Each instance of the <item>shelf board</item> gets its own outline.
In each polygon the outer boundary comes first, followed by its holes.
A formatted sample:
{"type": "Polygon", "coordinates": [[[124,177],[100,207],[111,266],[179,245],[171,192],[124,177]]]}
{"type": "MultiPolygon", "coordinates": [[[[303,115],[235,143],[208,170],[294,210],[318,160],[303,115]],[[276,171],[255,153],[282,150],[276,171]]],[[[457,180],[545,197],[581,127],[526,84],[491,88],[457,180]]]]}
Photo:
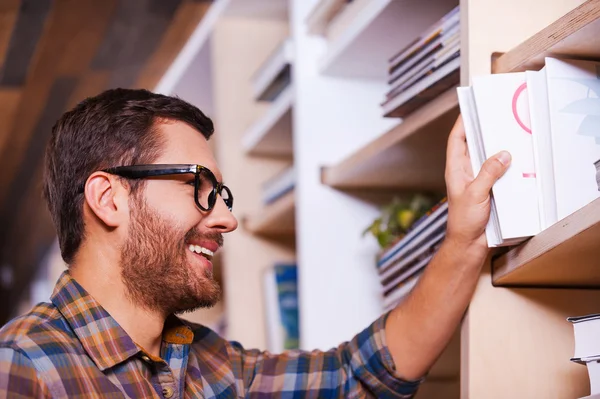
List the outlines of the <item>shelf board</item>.
{"type": "Polygon", "coordinates": [[[346,0],[319,0],[310,13],[306,21],[309,34],[316,35],[324,35],[326,31],[326,28],[329,23],[336,15],[341,10],[346,6],[346,0]]]}
{"type": "Polygon", "coordinates": [[[328,27],[328,47],[326,55],[320,62],[321,73],[339,76],[387,80],[387,61],[425,31],[459,3],[455,0],[354,0],[338,14],[328,27]]]}
{"type": "Polygon", "coordinates": [[[600,287],[600,268],[598,262],[600,258],[600,198],[586,206],[499,257],[493,261],[493,284],[504,286],[533,286],[556,287],[600,287]]]}
{"type": "Polygon", "coordinates": [[[254,96],[257,101],[273,101],[284,91],[291,81],[291,70],[293,62],[294,52],[294,46],[293,42],[290,38],[286,38],[267,59],[256,72],[252,78],[254,96]]]}
{"type": "Polygon", "coordinates": [[[456,89],[452,88],[408,116],[402,123],[373,141],[335,166],[322,168],[322,183],[340,189],[394,189],[441,190],[445,189],[444,173],[446,154],[447,137],[459,113],[456,89]]]}
{"type": "Polygon", "coordinates": [[[244,135],[242,141],[242,145],[247,155],[285,157],[293,157],[292,126],[293,88],[290,86],[277,97],[263,117],[256,122],[244,135]]]}
{"type": "Polygon", "coordinates": [[[290,236],[295,234],[295,192],[292,190],[274,202],[264,207],[261,211],[250,217],[244,219],[244,228],[255,234],[270,236],[290,236]]]}
{"type": "Polygon", "coordinates": [[[597,41],[600,36],[600,0],[588,0],[513,49],[499,57],[492,64],[494,73],[515,72],[529,70],[540,70],[544,65],[544,57],[549,56],[588,59],[600,59],[600,46],[597,41]]]}

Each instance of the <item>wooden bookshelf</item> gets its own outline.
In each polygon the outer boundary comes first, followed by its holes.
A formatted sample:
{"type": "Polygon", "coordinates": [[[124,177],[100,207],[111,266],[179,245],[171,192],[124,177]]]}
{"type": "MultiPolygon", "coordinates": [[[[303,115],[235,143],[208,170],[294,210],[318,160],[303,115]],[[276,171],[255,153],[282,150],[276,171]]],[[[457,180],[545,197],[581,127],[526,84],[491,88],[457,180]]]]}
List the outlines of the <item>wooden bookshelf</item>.
{"type": "Polygon", "coordinates": [[[600,59],[600,46],[598,40],[600,36],[600,0],[588,0],[513,49],[495,60],[493,64],[493,73],[513,72],[529,70],[539,70],[544,64],[544,60],[546,56],[566,57],[586,59],[600,59]]]}
{"type": "Polygon", "coordinates": [[[293,152],[292,127],[293,87],[288,87],[285,91],[280,94],[267,111],[254,125],[252,125],[244,135],[242,141],[242,145],[246,154],[260,156],[292,157],[293,152]]]}
{"type": "MultiPolygon", "coordinates": [[[[600,247],[597,243],[600,238],[600,201],[596,200],[522,244],[512,249],[492,262],[493,284],[500,286],[584,287],[600,287],[600,269],[597,264],[600,254],[600,247]]],[[[566,14],[514,48],[493,61],[492,65],[494,73],[515,72],[529,70],[539,70],[544,64],[545,56],[568,57],[586,59],[600,59],[600,47],[597,39],[600,35],[600,0],[588,0],[566,14]]]]}
{"type": "Polygon", "coordinates": [[[243,219],[243,224],[244,228],[252,233],[267,236],[291,236],[295,234],[295,192],[292,190],[274,202],[262,208],[260,211],[249,217],[243,219]]]}
{"type": "Polygon", "coordinates": [[[559,287],[600,287],[600,268],[598,262],[600,258],[600,198],[523,243],[493,261],[493,281],[495,285],[559,287]]]}
{"type": "Polygon", "coordinates": [[[441,190],[445,189],[444,173],[446,153],[447,136],[459,113],[456,89],[453,88],[411,114],[400,124],[336,165],[324,168],[322,172],[322,183],[340,189],[398,189],[441,190]]]}
{"type": "Polygon", "coordinates": [[[412,40],[416,38],[459,3],[454,0],[404,1],[390,0],[355,0],[343,8],[327,28],[328,46],[328,51],[320,63],[321,72],[338,76],[369,78],[385,80],[387,76],[386,66],[389,59],[395,55],[412,40]],[[405,12],[410,7],[410,13],[405,12]]]}

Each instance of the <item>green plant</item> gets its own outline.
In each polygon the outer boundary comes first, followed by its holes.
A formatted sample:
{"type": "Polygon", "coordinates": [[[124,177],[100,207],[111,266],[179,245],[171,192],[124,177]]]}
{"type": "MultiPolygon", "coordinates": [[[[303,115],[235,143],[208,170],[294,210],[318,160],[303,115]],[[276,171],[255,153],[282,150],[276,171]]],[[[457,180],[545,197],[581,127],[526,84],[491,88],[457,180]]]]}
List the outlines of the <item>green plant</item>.
{"type": "Polygon", "coordinates": [[[437,199],[431,196],[420,194],[416,194],[406,198],[395,198],[381,209],[381,215],[372,222],[363,232],[363,236],[369,233],[375,237],[381,248],[385,248],[391,245],[398,240],[405,236],[410,227],[422,216],[435,205],[437,199]]]}

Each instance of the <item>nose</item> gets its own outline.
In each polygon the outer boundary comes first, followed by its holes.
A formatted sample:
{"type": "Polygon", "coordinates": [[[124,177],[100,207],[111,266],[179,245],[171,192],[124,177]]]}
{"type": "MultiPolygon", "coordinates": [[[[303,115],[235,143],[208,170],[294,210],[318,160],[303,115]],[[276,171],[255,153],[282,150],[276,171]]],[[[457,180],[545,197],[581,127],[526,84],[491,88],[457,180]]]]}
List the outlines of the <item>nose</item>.
{"type": "Polygon", "coordinates": [[[226,233],[235,230],[238,226],[238,222],[234,215],[228,208],[221,196],[219,195],[213,208],[206,216],[206,221],[207,227],[218,231],[222,233],[226,233]]]}

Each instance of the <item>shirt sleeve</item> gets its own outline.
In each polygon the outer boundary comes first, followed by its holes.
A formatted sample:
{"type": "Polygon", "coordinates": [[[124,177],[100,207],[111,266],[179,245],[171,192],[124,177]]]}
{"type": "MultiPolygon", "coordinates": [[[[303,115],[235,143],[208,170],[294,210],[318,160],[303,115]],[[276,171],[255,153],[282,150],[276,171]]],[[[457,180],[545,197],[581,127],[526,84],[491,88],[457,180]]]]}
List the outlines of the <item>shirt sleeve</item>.
{"type": "Polygon", "coordinates": [[[37,372],[31,360],[23,353],[17,350],[10,348],[0,348],[0,398],[12,398],[16,399],[23,398],[51,398],[46,386],[38,377],[37,372]]]}
{"type": "Polygon", "coordinates": [[[273,392],[284,393],[294,393],[293,397],[360,398],[366,397],[383,398],[410,398],[414,396],[423,379],[408,381],[397,375],[392,357],[385,342],[385,322],[389,313],[386,313],[348,342],[328,351],[289,351],[279,354],[243,349],[240,344],[232,341],[231,348],[236,353],[233,357],[239,360],[246,388],[246,397],[255,399],[270,398],[273,392]]]}

